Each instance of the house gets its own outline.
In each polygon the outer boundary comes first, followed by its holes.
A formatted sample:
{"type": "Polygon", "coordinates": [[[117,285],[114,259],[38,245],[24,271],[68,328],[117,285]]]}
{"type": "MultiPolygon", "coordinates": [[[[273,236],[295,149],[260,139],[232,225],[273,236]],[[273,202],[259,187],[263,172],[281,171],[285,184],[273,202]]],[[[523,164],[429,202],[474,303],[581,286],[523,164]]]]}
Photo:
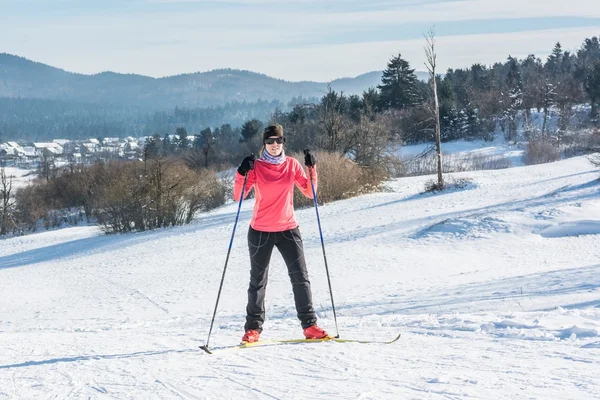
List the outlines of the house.
{"type": "Polygon", "coordinates": [[[38,143],[34,143],[35,152],[38,157],[55,157],[59,156],[63,154],[63,148],[59,144],[50,142],[51,143],[43,142],[38,143]]]}
{"type": "Polygon", "coordinates": [[[13,156],[18,157],[24,155],[24,149],[16,142],[6,142],[8,143],[0,144],[0,148],[4,149],[7,153],[7,156],[13,156]]]}

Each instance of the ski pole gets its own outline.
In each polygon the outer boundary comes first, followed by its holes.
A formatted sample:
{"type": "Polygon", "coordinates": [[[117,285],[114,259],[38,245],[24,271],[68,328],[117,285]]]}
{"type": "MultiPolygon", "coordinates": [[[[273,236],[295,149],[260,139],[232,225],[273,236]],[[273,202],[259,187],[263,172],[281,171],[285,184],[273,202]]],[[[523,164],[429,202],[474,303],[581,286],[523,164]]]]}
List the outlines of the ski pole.
{"type": "Polygon", "coordinates": [[[208,347],[211,334],[216,314],[221,293],[223,285],[228,262],[234,238],[243,199],[244,199],[245,190],[248,176],[248,173],[245,173],[244,181],[240,198],[236,215],[236,217],[232,233],[226,258],[222,276],[219,288],[215,306],[208,335],[205,346],[200,346],[200,348],[209,353],[211,352],[208,347]]]}
{"type": "Polygon", "coordinates": [[[338,326],[336,313],[333,296],[331,283],[329,271],[327,261],[324,243],[319,214],[318,207],[317,195],[315,189],[313,181],[313,172],[312,167],[309,167],[309,177],[313,194],[313,198],[315,207],[318,224],[324,259],[326,272],[330,294],[335,325],[336,327],[336,338],[339,338],[339,330],[338,326]]]}

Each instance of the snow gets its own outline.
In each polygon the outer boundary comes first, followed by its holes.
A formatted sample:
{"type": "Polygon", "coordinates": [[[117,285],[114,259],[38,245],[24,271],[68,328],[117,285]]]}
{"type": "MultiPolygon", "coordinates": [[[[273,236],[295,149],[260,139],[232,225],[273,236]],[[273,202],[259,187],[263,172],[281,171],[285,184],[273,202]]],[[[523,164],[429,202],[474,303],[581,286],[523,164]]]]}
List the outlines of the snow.
{"type": "MultiPolygon", "coordinates": [[[[430,175],[390,180],[387,191],[319,206],[341,338],[389,339],[402,332],[402,338],[394,344],[321,343],[265,347],[208,355],[198,349],[206,340],[237,208],[233,203],[201,216],[189,226],[133,234],[104,236],[96,227],[75,227],[0,240],[0,399],[30,398],[201,399],[600,399],[600,174],[583,156],[549,164],[451,174],[472,181],[465,190],[420,195],[430,175]]],[[[214,348],[238,343],[242,335],[249,270],[245,235],[253,206],[251,199],[243,204],[210,344],[214,348]]],[[[266,302],[267,316],[263,339],[301,337],[286,269],[281,257],[274,253],[266,302]]],[[[336,333],[314,208],[298,211],[319,323],[331,333],[336,333]]]]}
{"type": "Polygon", "coordinates": [[[25,186],[32,180],[36,177],[35,171],[28,169],[13,167],[4,167],[5,173],[7,178],[12,181],[12,193],[14,194],[18,188],[25,186]]]}
{"type": "MultiPolygon", "coordinates": [[[[458,140],[441,144],[443,154],[450,154],[456,157],[476,156],[495,157],[501,156],[510,159],[513,166],[523,166],[522,160],[523,150],[516,145],[507,144],[499,135],[493,141],[475,140],[471,141],[465,140],[458,140]]],[[[399,155],[403,158],[410,158],[418,155],[433,145],[430,143],[424,143],[415,145],[403,146],[398,149],[395,153],[399,155]]]]}

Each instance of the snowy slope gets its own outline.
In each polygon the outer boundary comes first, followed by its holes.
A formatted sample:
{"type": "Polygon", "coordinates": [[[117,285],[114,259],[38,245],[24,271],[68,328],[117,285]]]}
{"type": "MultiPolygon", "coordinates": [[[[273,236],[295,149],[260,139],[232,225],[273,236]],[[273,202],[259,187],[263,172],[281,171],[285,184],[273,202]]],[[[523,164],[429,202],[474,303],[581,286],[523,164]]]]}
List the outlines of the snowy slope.
{"type": "MultiPolygon", "coordinates": [[[[189,226],[136,234],[104,236],[94,227],[75,227],[0,241],[0,399],[167,399],[600,399],[600,173],[581,157],[550,164],[454,174],[473,179],[468,189],[440,194],[418,195],[428,177],[402,178],[389,183],[390,192],[372,194],[319,207],[321,215],[341,337],[389,339],[402,331],[402,339],[391,345],[323,343],[269,347],[207,355],[196,348],[205,342],[236,212],[236,203],[204,215],[189,226]]],[[[244,202],[210,346],[218,347],[237,343],[242,335],[249,266],[245,239],[253,201],[244,202]]],[[[285,266],[279,254],[274,256],[267,295],[267,319],[263,339],[301,337],[285,266]]],[[[320,324],[336,334],[314,209],[298,211],[320,324]]]]}

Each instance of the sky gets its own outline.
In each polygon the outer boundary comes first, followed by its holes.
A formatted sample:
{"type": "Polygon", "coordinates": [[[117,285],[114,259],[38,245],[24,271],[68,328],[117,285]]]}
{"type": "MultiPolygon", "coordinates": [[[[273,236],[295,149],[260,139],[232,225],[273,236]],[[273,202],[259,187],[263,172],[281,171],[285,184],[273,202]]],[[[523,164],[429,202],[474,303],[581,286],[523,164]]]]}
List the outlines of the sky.
{"type": "Polygon", "coordinates": [[[566,50],[577,51],[585,38],[600,35],[600,8],[597,0],[420,0],[139,0],[53,0],[32,0],[12,1],[0,0],[0,52],[17,55],[74,72],[89,74],[110,71],[160,77],[223,68],[244,69],[291,81],[307,80],[324,82],[343,77],[353,77],[373,70],[383,70],[390,59],[400,53],[417,70],[425,70],[424,34],[434,27],[438,57],[438,69],[467,67],[475,63],[490,64],[504,60],[510,55],[521,59],[531,53],[544,59],[558,40],[566,50]]]}

